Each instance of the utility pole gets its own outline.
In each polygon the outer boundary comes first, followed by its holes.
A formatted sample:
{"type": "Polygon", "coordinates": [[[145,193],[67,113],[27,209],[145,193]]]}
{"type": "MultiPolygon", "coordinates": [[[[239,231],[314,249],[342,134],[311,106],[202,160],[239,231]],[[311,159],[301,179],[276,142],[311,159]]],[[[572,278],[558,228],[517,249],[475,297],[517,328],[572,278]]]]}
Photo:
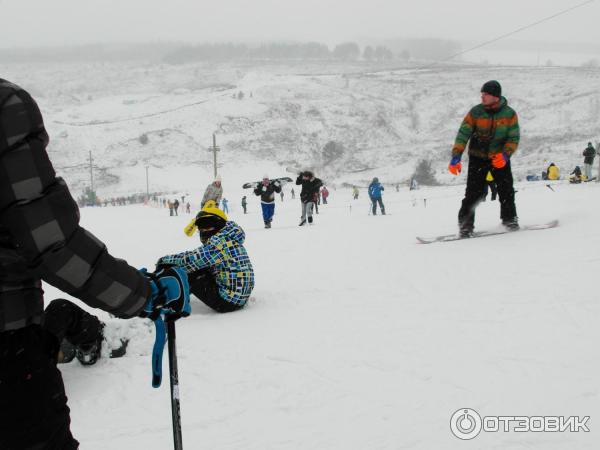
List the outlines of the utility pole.
{"type": "Polygon", "coordinates": [[[92,193],[94,192],[94,188],[93,171],[93,162],[92,153],[90,149],[89,154],[89,158],[90,178],[90,188],[92,193]]]}
{"type": "Polygon", "coordinates": [[[213,133],[213,147],[208,150],[213,152],[214,177],[216,178],[217,174],[217,152],[221,150],[220,149],[216,144],[216,135],[217,134],[213,133]]]}
{"type": "Polygon", "coordinates": [[[149,166],[147,165],[145,166],[146,174],[146,184],[147,196],[147,200],[149,200],[149,179],[148,174],[149,166]]]}

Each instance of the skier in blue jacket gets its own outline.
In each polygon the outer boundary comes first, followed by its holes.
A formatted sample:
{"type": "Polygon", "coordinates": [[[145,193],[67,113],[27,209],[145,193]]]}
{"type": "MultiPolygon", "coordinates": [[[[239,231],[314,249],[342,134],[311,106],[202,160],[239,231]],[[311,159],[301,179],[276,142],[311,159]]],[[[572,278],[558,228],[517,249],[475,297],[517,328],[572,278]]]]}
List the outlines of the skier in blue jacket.
{"type": "Polygon", "coordinates": [[[376,216],[376,207],[378,203],[380,208],[382,215],[385,215],[385,209],[384,205],[382,201],[382,192],[385,188],[379,183],[379,179],[375,176],[368,188],[368,195],[371,200],[372,204],[372,214],[376,216]]]}

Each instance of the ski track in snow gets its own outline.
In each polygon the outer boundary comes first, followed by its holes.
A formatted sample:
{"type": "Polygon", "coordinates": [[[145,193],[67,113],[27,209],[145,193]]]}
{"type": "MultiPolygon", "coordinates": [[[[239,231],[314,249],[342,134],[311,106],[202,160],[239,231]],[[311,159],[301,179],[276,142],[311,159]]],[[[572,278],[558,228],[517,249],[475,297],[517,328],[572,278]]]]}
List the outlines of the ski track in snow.
{"type": "MultiPolygon", "coordinates": [[[[553,193],[539,182],[518,185],[517,207],[522,225],[560,220],[559,228],[423,246],[416,243],[415,236],[452,233],[464,186],[395,192],[390,186],[383,194],[389,216],[369,216],[365,192],[353,203],[350,190],[331,190],[330,205],[321,205],[314,226],[298,228],[299,200],[291,200],[287,184],[285,202],[277,201],[273,230],[262,229],[259,199],[249,195],[249,215],[239,214],[240,191],[225,193],[235,209],[229,216],[245,228],[247,247],[256,271],[256,286],[251,303],[242,311],[219,316],[194,299],[192,316],[176,322],[184,447],[188,448],[245,450],[450,449],[597,449],[594,418],[599,418],[597,343],[600,335],[597,319],[600,310],[595,288],[600,261],[594,254],[600,243],[598,201],[600,185],[555,183],[553,193]],[[450,415],[464,406],[476,409],[482,415],[590,415],[592,433],[483,433],[471,444],[458,440],[450,433],[450,415]]],[[[72,430],[86,450],[115,449],[146,450],[172,448],[167,362],[165,357],[163,387],[151,388],[151,351],[154,327],[143,320],[124,321],[99,313],[108,322],[111,339],[127,332],[131,340],[126,357],[100,360],[94,367],[84,367],[75,362],[61,366],[72,413],[72,430]]],[[[107,243],[110,252],[138,267],[150,267],[162,255],[191,248],[199,242],[181,232],[191,216],[168,217],[166,209],[137,206],[82,209],[82,224],[107,243]]],[[[498,227],[499,203],[487,201],[477,209],[477,229],[498,227]]],[[[65,295],[46,285],[47,300],[65,295]]]]}

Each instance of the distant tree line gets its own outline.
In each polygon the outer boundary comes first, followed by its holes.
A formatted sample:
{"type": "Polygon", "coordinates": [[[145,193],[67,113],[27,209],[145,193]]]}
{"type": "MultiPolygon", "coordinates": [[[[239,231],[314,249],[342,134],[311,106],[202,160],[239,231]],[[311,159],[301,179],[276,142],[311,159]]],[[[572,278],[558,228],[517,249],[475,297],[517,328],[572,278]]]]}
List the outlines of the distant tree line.
{"type": "Polygon", "coordinates": [[[21,62],[33,61],[37,62],[102,61],[162,60],[174,64],[201,61],[268,60],[309,60],[378,61],[418,59],[440,59],[460,51],[460,45],[452,41],[429,39],[415,39],[411,40],[390,40],[374,45],[367,45],[362,48],[355,42],[342,42],[330,49],[327,45],[316,42],[294,43],[282,43],[274,42],[257,45],[229,43],[207,43],[195,45],[184,45],[172,42],[137,44],[92,44],[66,47],[22,48],[10,48],[0,49],[0,63],[21,62]]]}
{"type": "Polygon", "coordinates": [[[404,49],[396,53],[386,46],[382,45],[372,46],[366,46],[362,52],[358,44],[354,42],[344,42],[337,45],[331,50],[324,44],[313,42],[306,43],[266,43],[259,46],[250,46],[245,44],[223,43],[211,43],[181,46],[165,55],[164,61],[173,64],[200,61],[260,60],[332,60],[355,61],[361,59],[368,61],[384,61],[396,59],[408,60],[411,54],[408,50],[404,49]]]}

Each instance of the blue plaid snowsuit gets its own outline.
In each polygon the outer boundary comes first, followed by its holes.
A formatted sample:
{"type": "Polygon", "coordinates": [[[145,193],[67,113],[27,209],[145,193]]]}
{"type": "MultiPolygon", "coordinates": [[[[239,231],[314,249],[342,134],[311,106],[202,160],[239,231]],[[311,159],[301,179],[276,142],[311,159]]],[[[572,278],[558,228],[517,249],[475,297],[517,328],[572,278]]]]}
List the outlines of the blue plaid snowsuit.
{"type": "Polygon", "coordinates": [[[206,244],[196,249],[161,258],[160,263],[181,266],[189,273],[208,268],[214,276],[219,289],[219,294],[224,300],[241,306],[245,305],[254,287],[254,271],[248,255],[243,243],[245,239],[245,234],[241,227],[232,221],[228,221],[224,228],[208,240],[206,244]]]}

